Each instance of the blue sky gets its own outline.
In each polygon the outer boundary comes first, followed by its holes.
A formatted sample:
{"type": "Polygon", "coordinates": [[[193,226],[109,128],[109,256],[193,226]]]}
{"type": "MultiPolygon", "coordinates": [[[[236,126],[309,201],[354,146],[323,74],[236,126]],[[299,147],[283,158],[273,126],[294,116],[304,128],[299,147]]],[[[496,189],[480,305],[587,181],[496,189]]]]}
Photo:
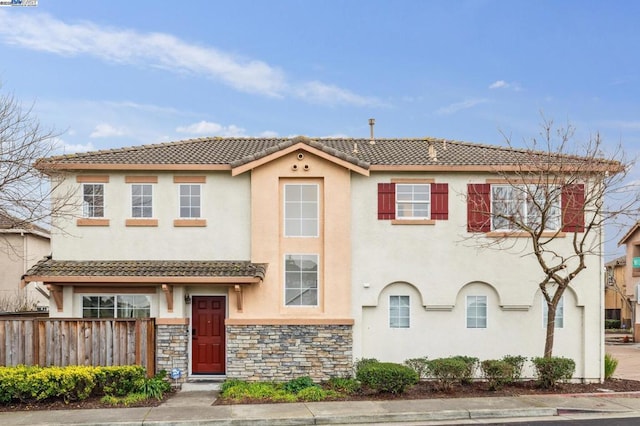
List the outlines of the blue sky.
{"type": "Polygon", "coordinates": [[[112,148],[205,136],[329,136],[368,137],[368,118],[376,118],[376,137],[434,137],[502,145],[505,133],[517,144],[540,133],[541,112],[558,123],[570,122],[577,128],[576,141],[600,132],[608,145],[621,143],[632,156],[640,153],[640,31],[637,25],[640,3],[633,1],[360,1],[191,1],[187,2],[129,1],[40,1],[37,7],[0,7],[0,79],[3,89],[33,108],[42,123],[64,132],[59,141],[64,152],[112,148]]]}

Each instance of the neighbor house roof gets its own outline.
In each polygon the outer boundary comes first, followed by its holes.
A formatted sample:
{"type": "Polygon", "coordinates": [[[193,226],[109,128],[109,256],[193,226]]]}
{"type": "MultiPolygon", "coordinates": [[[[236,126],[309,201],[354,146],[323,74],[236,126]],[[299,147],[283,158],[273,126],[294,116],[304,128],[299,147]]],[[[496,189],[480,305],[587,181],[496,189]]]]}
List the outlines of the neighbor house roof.
{"type": "Polygon", "coordinates": [[[18,219],[16,218],[0,212],[0,233],[30,233],[35,234],[41,237],[49,239],[50,235],[49,231],[41,227],[23,220],[18,219]]]}
{"type": "Polygon", "coordinates": [[[626,265],[626,256],[622,256],[617,258],[616,258],[606,263],[605,262],[605,267],[609,267],[622,266],[626,265]]]}
{"type": "Polygon", "coordinates": [[[622,238],[619,242],[618,245],[626,244],[626,243],[635,233],[639,228],[640,230],[640,221],[637,221],[634,225],[630,227],[630,228],[627,232],[622,238]]]}
{"type": "MultiPolygon", "coordinates": [[[[485,170],[489,167],[501,169],[544,161],[548,161],[550,153],[432,138],[390,139],[312,138],[301,136],[293,138],[203,138],[59,156],[39,160],[38,167],[42,169],[54,168],[72,170],[95,169],[179,169],[188,166],[197,166],[201,169],[227,170],[242,166],[298,144],[311,147],[364,169],[377,170],[392,170],[398,168],[413,167],[417,170],[462,168],[470,170],[485,170]]],[[[552,156],[557,164],[579,162],[578,157],[566,156],[552,156]]],[[[607,169],[619,169],[619,163],[603,160],[597,163],[607,169]]]]}
{"type": "Polygon", "coordinates": [[[117,278],[124,278],[139,282],[154,282],[159,280],[163,283],[189,281],[217,281],[221,282],[228,278],[237,281],[263,281],[268,264],[260,263],[252,263],[248,261],[200,261],[160,260],[156,261],[144,260],[127,261],[123,260],[105,261],[82,261],[54,260],[48,257],[41,260],[28,270],[23,278],[27,282],[36,281],[59,282],[74,282],[88,280],[94,282],[109,282],[117,278]]]}

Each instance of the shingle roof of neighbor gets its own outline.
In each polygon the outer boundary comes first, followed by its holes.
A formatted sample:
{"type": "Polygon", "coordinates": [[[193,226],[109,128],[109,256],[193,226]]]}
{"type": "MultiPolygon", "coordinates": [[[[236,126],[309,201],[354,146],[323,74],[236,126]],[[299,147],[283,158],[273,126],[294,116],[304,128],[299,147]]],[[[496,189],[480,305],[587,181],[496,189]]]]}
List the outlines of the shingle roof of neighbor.
{"type": "MultiPolygon", "coordinates": [[[[364,168],[371,166],[439,165],[464,166],[470,165],[483,166],[495,166],[531,163],[534,157],[547,156],[549,153],[432,138],[408,139],[376,139],[373,145],[371,139],[331,138],[311,138],[300,136],[293,138],[200,138],[172,142],[58,156],[41,160],[39,167],[45,168],[51,163],[63,168],[66,163],[70,167],[84,164],[89,165],[129,164],[146,165],[226,165],[237,167],[266,156],[301,142],[315,148],[364,168]]],[[[563,161],[574,157],[565,156],[563,161]]],[[[616,163],[603,161],[612,165],[616,163]]]]}
{"type": "Polygon", "coordinates": [[[30,233],[38,233],[42,236],[48,238],[49,236],[49,231],[41,227],[31,223],[10,216],[2,213],[0,213],[0,230],[13,230],[30,233]]]}
{"type": "Polygon", "coordinates": [[[264,279],[267,264],[261,263],[253,263],[246,261],[189,261],[167,260],[151,261],[147,260],[129,261],[118,260],[108,261],[80,261],[54,260],[50,258],[44,258],[28,270],[24,276],[35,276],[60,277],[64,276],[93,277],[222,277],[247,277],[264,279]]]}

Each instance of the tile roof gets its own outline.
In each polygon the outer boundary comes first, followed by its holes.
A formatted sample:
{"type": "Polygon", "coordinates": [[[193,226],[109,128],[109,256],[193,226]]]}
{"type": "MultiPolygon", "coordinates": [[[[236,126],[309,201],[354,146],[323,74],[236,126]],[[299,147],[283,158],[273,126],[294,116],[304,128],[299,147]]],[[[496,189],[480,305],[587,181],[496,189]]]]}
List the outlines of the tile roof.
{"type": "Polygon", "coordinates": [[[27,221],[24,221],[0,212],[0,230],[14,230],[17,232],[37,233],[44,237],[49,237],[49,231],[41,227],[27,221]]]}
{"type": "MultiPolygon", "coordinates": [[[[399,139],[376,139],[374,144],[367,138],[356,139],[350,138],[311,138],[299,136],[294,138],[200,138],[164,143],[66,155],[47,158],[40,161],[39,167],[44,168],[51,164],[63,168],[66,163],[71,169],[83,165],[223,165],[237,167],[301,142],[367,169],[370,165],[380,166],[435,165],[448,166],[494,166],[532,163],[533,159],[548,157],[548,153],[433,138],[399,139]]],[[[618,163],[603,161],[613,167],[618,163]]],[[[563,161],[576,157],[562,156],[563,161]]]]}
{"type": "Polygon", "coordinates": [[[246,261],[176,261],[172,260],[164,261],[160,260],[156,261],[145,260],[141,261],[80,261],[54,260],[48,257],[38,262],[26,272],[25,276],[68,277],[178,277],[247,277],[264,279],[267,267],[265,263],[253,263],[246,261]]]}

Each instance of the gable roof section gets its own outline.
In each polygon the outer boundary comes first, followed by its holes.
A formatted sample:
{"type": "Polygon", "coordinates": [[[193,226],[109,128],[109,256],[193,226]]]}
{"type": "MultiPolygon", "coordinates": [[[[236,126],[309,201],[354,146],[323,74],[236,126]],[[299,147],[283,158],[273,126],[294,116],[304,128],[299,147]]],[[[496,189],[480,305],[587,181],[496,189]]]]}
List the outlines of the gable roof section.
{"type": "Polygon", "coordinates": [[[627,241],[635,234],[638,229],[640,229],[640,221],[637,221],[622,238],[619,242],[618,245],[626,244],[627,241]]]}
{"type": "Polygon", "coordinates": [[[50,239],[50,233],[45,229],[31,223],[27,222],[21,220],[0,212],[0,233],[28,233],[36,235],[46,239],[50,239]]]}
{"type": "Polygon", "coordinates": [[[37,263],[27,271],[23,278],[27,282],[36,281],[79,284],[84,282],[93,284],[100,282],[175,283],[242,283],[259,282],[263,280],[267,269],[267,264],[244,261],[94,261],[78,261],[56,260],[47,257],[37,263]]]}
{"type": "MultiPolygon", "coordinates": [[[[352,167],[364,170],[461,170],[476,171],[517,170],[514,165],[533,164],[536,160],[548,161],[548,153],[432,138],[400,139],[387,139],[315,138],[300,137],[292,138],[215,138],[194,139],[165,143],[66,155],[41,159],[36,166],[42,170],[137,170],[233,170],[243,170],[250,164],[288,150],[298,144],[306,144],[308,148],[344,162],[352,167]]],[[[616,170],[621,166],[617,162],[602,160],[600,170],[616,170]]],[[[558,163],[569,164],[576,157],[566,156],[557,156],[558,163]]]]}

